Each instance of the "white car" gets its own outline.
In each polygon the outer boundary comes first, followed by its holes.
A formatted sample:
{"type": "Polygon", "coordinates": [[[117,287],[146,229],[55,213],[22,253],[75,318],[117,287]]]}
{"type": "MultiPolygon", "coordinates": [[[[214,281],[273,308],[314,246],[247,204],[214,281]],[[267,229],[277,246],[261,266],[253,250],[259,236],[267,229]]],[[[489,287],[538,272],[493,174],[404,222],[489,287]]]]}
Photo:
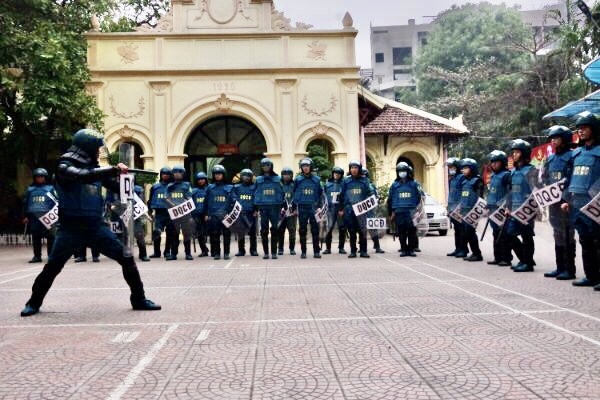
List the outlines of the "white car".
{"type": "Polygon", "coordinates": [[[432,197],[428,194],[425,195],[424,210],[427,216],[428,226],[428,232],[438,231],[440,236],[445,236],[450,228],[450,221],[447,215],[446,207],[440,204],[432,197]]]}

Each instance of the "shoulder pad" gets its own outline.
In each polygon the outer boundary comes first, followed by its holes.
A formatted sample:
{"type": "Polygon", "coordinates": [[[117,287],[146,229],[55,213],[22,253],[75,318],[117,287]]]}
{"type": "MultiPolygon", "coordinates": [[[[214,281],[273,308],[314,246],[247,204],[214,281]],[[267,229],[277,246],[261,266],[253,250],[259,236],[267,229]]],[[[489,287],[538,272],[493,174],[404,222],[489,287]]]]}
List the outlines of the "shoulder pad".
{"type": "Polygon", "coordinates": [[[590,149],[590,154],[591,152],[594,156],[599,157],[600,157],[600,146],[595,146],[591,151],[590,149]]]}
{"type": "Polygon", "coordinates": [[[274,176],[273,177],[273,182],[280,183],[281,181],[281,177],[277,175],[276,175],[274,176]]]}
{"type": "Polygon", "coordinates": [[[582,151],[582,147],[579,147],[577,148],[573,150],[572,150],[571,154],[572,158],[573,158],[579,155],[582,151]]]}
{"type": "Polygon", "coordinates": [[[233,185],[229,184],[225,184],[227,185],[224,185],[224,190],[228,193],[230,193],[233,189],[233,185]]]}
{"type": "Polygon", "coordinates": [[[313,175],[311,179],[316,183],[320,184],[320,180],[321,181],[316,175],[313,175]]]}
{"type": "MultiPolygon", "coordinates": [[[[547,159],[546,162],[551,162],[555,158],[557,157],[556,154],[554,154],[550,155],[547,159]]],[[[567,154],[566,152],[565,154],[567,154]]]]}
{"type": "Polygon", "coordinates": [[[264,183],[264,176],[260,175],[262,176],[258,176],[256,179],[256,183],[264,183]]]}

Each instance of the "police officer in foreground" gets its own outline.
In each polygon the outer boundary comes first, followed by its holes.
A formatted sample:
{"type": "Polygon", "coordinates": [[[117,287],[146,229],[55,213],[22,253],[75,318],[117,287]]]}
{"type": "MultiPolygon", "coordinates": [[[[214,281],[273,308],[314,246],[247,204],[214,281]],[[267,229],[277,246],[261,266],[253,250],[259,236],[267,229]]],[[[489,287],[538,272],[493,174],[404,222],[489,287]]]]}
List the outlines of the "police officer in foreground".
{"type": "Polygon", "coordinates": [[[48,177],[48,172],[43,168],[38,168],[33,170],[33,182],[27,189],[24,201],[25,211],[25,217],[23,223],[27,225],[28,232],[32,234],[32,243],[34,256],[28,263],[42,263],[42,238],[47,238],[47,253],[50,254],[55,236],[54,227],[49,230],[40,222],[39,218],[49,212],[55,206],[55,202],[50,196],[55,197],[56,194],[53,186],[47,183],[48,177]]]}
{"type": "MultiPolygon", "coordinates": [[[[192,234],[195,230],[193,219],[191,215],[186,215],[171,221],[173,228],[173,235],[170,241],[170,248],[169,253],[164,257],[168,261],[176,260],[178,253],[180,232],[182,232],[185,256],[185,260],[194,260],[191,251],[191,246],[192,234]]],[[[185,168],[181,165],[176,165],[172,170],[173,182],[169,183],[167,187],[167,201],[170,207],[184,203],[192,197],[192,192],[190,183],[184,179],[186,174],[185,168]]]]}
{"type": "Polygon", "coordinates": [[[349,232],[351,252],[348,257],[353,258],[357,258],[357,234],[359,238],[360,258],[370,258],[367,251],[366,227],[362,226],[358,218],[355,214],[352,206],[372,196],[374,193],[368,179],[362,176],[362,166],[360,162],[356,160],[349,161],[349,176],[345,177],[342,184],[342,191],[340,196],[339,215],[344,217],[344,223],[349,232]]]}
{"type": "MultiPolygon", "coordinates": [[[[519,209],[528,199],[533,190],[536,188],[538,180],[538,171],[534,166],[530,164],[531,150],[531,145],[527,142],[521,139],[516,139],[511,142],[511,148],[514,168],[511,173],[511,194],[509,198],[509,212],[511,213],[519,209]]],[[[519,263],[510,268],[515,272],[533,272],[535,263],[533,258],[535,248],[534,238],[535,234],[534,230],[535,218],[530,219],[527,225],[523,224],[511,216],[507,221],[506,232],[508,241],[511,248],[519,260],[519,263]]]]}
{"type": "Polygon", "coordinates": [[[195,233],[201,250],[199,257],[205,257],[209,255],[209,251],[207,245],[207,235],[206,222],[204,219],[206,190],[208,186],[208,178],[205,172],[198,172],[195,177],[196,181],[196,186],[192,191],[192,199],[194,200],[195,208],[192,214],[195,223],[196,231],[195,233]]]}
{"type": "Polygon", "coordinates": [[[164,255],[165,257],[169,254],[168,252],[171,248],[171,242],[174,236],[174,227],[168,213],[169,204],[167,202],[167,187],[172,180],[172,170],[168,167],[163,167],[160,171],[160,177],[159,182],[155,184],[151,187],[148,204],[149,212],[151,216],[154,211],[154,227],[152,233],[153,246],[154,251],[150,258],[161,258],[161,253],[160,249],[162,232],[166,231],[166,239],[164,255]]]}
{"type": "Polygon", "coordinates": [[[307,242],[308,224],[310,223],[313,251],[314,258],[321,258],[319,239],[319,226],[315,217],[315,212],[322,202],[322,189],[319,178],[313,172],[313,161],[309,158],[304,158],[299,163],[301,174],[296,177],[294,181],[294,194],[293,201],[298,210],[298,215],[299,231],[301,250],[301,258],[307,258],[307,242]]]}
{"type": "Polygon", "coordinates": [[[396,172],[397,178],[390,187],[387,202],[388,213],[395,224],[401,247],[400,252],[400,257],[416,257],[415,249],[417,246],[417,229],[413,221],[414,214],[421,201],[421,191],[417,182],[409,176],[409,165],[405,162],[399,162],[396,167],[396,172]]]}
{"type": "Polygon", "coordinates": [[[280,218],[280,212],[285,211],[284,200],[284,194],[281,182],[281,178],[273,171],[273,161],[269,158],[263,158],[261,161],[261,167],[262,173],[256,178],[256,188],[254,200],[255,210],[260,213],[261,225],[260,230],[263,249],[264,252],[263,259],[269,259],[269,230],[271,235],[271,259],[277,259],[278,241],[278,225],[280,218]]]}
{"type": "Polygon", "coordinates": [[[286,206],[280,217],[280,224],[278,230],[278,255],[284,255],[284,241],[286,229],[288,233],[290,255],[296,255],[295,249],[297,220],[296,206],[293,202],[294,191],[295,185],[293,177],[293,170],[289,167],[284,167],[281,172],[281,182],[286,206]]]}
{"type": "Polygon", "coordinates": [[[578,234],[582,250],[582,258],[585,277],[573,282],[574,286],[588,287],[593,285],[595,290],[600,291],[600,226],[580,211],[581,207],[585,206],[600,190],[600,121],[592,113],[584,112],[576,121],[576,126],[579,130],[579,139],[583,146],[573,150],[570,173],[568,177],[568,185],[562,197],[569,203],[562,204],[562,210],[571,212],[571,220],[578,234]]]}
{"type": "Polygon", "coordinates": [[[56,188],[58,195],[60,224],[48,262],[35,280],[32,289],[32,295],[21,312],[21,316],[26,317],[38,313],[44,299],[54,280],[73,253],[73,249],[79,246],[95,244],[102,254],[117,261],[121,265],[124,278],[131,290],[130,302],[134,310],[161,310],[160,306],[146,298],[140,275],[133,256],[125,257],[123,253],[123,245],[103,222],[103,200],[101,194],[102,186],[114,191],[119,191],[119,185],[115,179],[119,174],[128,172],[128,167],[120,162],[116,167],[106,167],[100,168],[98,164],[99,150],[104,144],[103,135],[91,129],[82,129],[73,136],[72,145],[59,159],[56,175],[56,188]]]}
{"type": "MultiPolygon", "coordinates": [[[[576,250],[576,244],[574,236],[574,229],[569,219],[569,216],[561,210],[561,203],[557,203],[549,206],[549,221],[553,229],[555,245],[555,251],[556,269],[550,272],[546,272],[543,276],[560,280],[571,280],[576,278],[576,268],[575,264],[576,250]]],[[[568,127],[555,125],[548,129],[548,137],[551,141],[554,148],[555,153],[548,158],[543,167],[543,171],[542,180],[544,185],[550,185],[560,181],[568,175],[572,153],[570,147],[572,140],[572,132],[568,127]]]]}
{"type": "Polygon", "coordinates": [[[225,182],[227,170],[221,165],[215,165],[212,169],[213,182],[208,187],[206,193],[206,214],[205,218],[210,236],[210,244],[211,254],[214,260],[219,260],[221,252],[220,236],[223,235],[223,260],[230,260],[230,252],[231,232],[222,222],[232,205],[232,194],[233,186],[225,182]]]}
{"type": "MultiPolygon", "coordinates": [[[[254,174],[251,169],[244,169],[240,172],[241,182],[233,186],[233,202],[238,201],[242,207],[242,214],[239,218],[244,218],[250,227],[248,232],[250,244],[249,250],[251,256],[258,256],[257,249],[256,222],[256,218],[254,208],[254,194],[256,187],[253,182],[254,174]]],[[[238,253],[235,254],[236,257],[245,256],[246,252],[245,247],[245,234],[240,234],[238,237],[238,253]]]]}
{"type": "MultiPolygon", "coordinates": [[[[505,152],[499,150],[495,150],[490,153],[489,158],[493,172],[490,179],[486,201],[488,210],[490,215],[497,211],[506,201],[511,189],[511,174],[507,167],[508,165],[508,158],[505,152]]],[[[502,227],[491,220],[489,220],[493,235],[493,249],[494,259],[487,262],[489,265],[510,266],[512,262],[512,255],[510,247],[506,240],[502,240],[502,227]]]]}
{"type": "MultiPolygon", "coordinates": [[[[478,174],[478,164],[474,159],[466,158],[461,161],[461,171],[464,177],[461,193],[460,209],[461,215],[467,215],[472,209],[483,194],[484,187],[482,179],[478,174]]],[[[465,243],[471,248],[471,255],[463,258],[465,261],[476,262],[483,260],[475,227],[463,221],[462,228],[465,243]]]]}
{"type": "MultiPolygon", "coordinates": [[[[327,199],[329,209],[333,211],[330,215],[332,214],[335,221],[330,221],[332,226],[337,224],[339,242],[338,243],[338,248],[339,254],[346,254],[344,248],[347,232],[342,218],[337,215],[336,209],[339,203],[342,185],[342,179],[344,175],[344,170],[340,167],[336,166],[332,170],[331,178],[327,182],[324,189],[327,199]]],[[[333,228],[331,228],[327,234],[325,240],[326,249],[323,252],[323,254],[331,254],[331,250],[333,234],[333,228]]]]}
{"type": "MultiPolygon", "coordinates": [[[[460,205],[462,185],[465,178],[463,174],[460,171],[460,158],[452,157],[447,160],[446,164],[448,169],[449,184],[448,203],[448,213],[449,215],[460,205]]],[[[462,222],[450,216],[450,218],[454,231],[455,250],[447,254],[447,256],[461,258],[466,257],[468,252],[464,238],[462,227],[462,222]]]]}

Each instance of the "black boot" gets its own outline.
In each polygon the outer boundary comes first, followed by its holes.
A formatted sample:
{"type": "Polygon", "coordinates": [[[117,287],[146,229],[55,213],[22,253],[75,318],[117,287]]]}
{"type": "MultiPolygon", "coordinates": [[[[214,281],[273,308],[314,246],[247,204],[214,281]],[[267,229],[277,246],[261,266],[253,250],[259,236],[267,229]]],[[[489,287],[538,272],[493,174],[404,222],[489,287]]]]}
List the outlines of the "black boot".
{"type": "Polygon", "coordinates": [[[153,249],[154,253],[149,257],[152,258],[159,258],[161,257],[161,253],[160,249],[161,241],[159,240],[154,240],[153,243],[153,249]]]}
{"type": "Polygon", "coordinates": [[[146,262],[150,261],[150,260],[147,255],[147,252],[145,244],[143,241],[138,241],[139,257],[140,260],[144,262],[146,262]]]}
{"type": "Polygon", "coordinates": [[[271,257],[273,259],[277,259],[277,252],[276,252],[278,241],[277,235],[272,235],[271,238],[271,248],[272,252],[271,257]]]}
{"type": "Polygon", "coordinates": [[[264,256],[263,254],[263,259],[268,259],[269,257],[269,242],[268,237],[262,237],[262,244],[263,250],[264,256]]]}

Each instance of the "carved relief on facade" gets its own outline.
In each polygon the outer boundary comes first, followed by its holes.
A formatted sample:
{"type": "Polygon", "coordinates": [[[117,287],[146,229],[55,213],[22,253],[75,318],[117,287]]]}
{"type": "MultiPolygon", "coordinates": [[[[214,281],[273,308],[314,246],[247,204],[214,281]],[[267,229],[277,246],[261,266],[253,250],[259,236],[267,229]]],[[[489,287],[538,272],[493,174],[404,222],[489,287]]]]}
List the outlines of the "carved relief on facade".
{"type": "Polygon", "coordinates": [[[121,57],[121,61],[125,64],[131,64],[138,60],[139,60],[139,56],[137,52],[138,46],[132,43],[125,43],[123,46],[117,47],[117,51],[120,57],[121,57]]]}
{"type": "Polygon", "coordinates": [[[118,135],[124,139],[128,139],[132,138],[137,131],[137,130],[131,128],[127,125],[124,125],[124,127],[118,130],[117,133],[118,135]]]}
{"type": "Polygon", "coordinates": [[[276,79],[276,82],[279,87],[282,91],[287,92],[291,91],[291,90],[297,82],[297,79],[276,79]]]}
{"type": "Polygon", "coordinates": [[[330,114],[335,111],[337,107],[338,99],[332,94],[329,100],[328,106],[318,109],[310,105],[310,103],[308,99],[308,95],[305,94],[301,102],[302,107],[305,112],[309,115],[316,117],[322,117],[330,114]]]}
{"type": "Polygon", "coordinates": [[[249,22],[252,18],[246,14],[246,11],[243,0],[200,0],[200,13],[194,20],[200,20],[207,14],[212,20],[218,24],[223,25],[230,23],[238,15],[239,15],[249,22]]]}
{"type": "Polygon", "coordinates": [[[171,81],[151,81],[150,84],[155,94],[160,95],[164,94],[165,90],[171,85],[171,81]]]}
{"type": "Polygon", "coordinates": [[[129,113],[125,112],[118,111],[115,105],[114,95],[109,97],[109,109],[111,113],[114,117],[118,117],[124,119],[130,119],[140,117],[144,115],[146,106],[145,101],[143,96],[139,98],[137,105],[138,105],[138,109],[129,113]]]}
{"type": "Polygon", "coordinates": [[[321,42],[316,40],[308,44],[309,50],[306,57],[315,61],[320,60],[326,61],[327,44],[321,42]]]}
{"type": "Polygon", "coordinates": [[[96,96],[101,87],[105,84],[101,82],[87,82],[86,85],[86,89],[87,93],[91,96],[96,96]]]}
{"type": "Polygon", "coordinates": [[[319,137],[326,136],[328,133],[330,128],[325,125],[321,122],[320,121],[317,125],[312,128],[312,132],[314,135],[315,136],[319,137]]]}
{"type": "Polygon", "coordinates": [[[313,27],[313,25],[308,24],[301,22],[296,22],[295,26],[292,26],[290,18],[285,17],[284,13],[277,10],[272,5],[272,14],[271,19],[272,25],[272,29],[276,31],[302,31],[307,30],[313,27]]]}
{"type": "Polygon", "coordinates": [[[173,31],[173,10],[171,9],[168,13],[164,15],[160,18],[155,26],[152,26],[146,23],[145,23],[138,27],[134,28],[134,30],[144,32],[169,32],[173,31]]]}
{"type": "Polygon", "coordinates": [[[227,97],[223,92],[220,97],[214,102],[215,105],[218,110],[224,113],[229,113],[234,105],[234,101],[233,101],[227,97]]]}

